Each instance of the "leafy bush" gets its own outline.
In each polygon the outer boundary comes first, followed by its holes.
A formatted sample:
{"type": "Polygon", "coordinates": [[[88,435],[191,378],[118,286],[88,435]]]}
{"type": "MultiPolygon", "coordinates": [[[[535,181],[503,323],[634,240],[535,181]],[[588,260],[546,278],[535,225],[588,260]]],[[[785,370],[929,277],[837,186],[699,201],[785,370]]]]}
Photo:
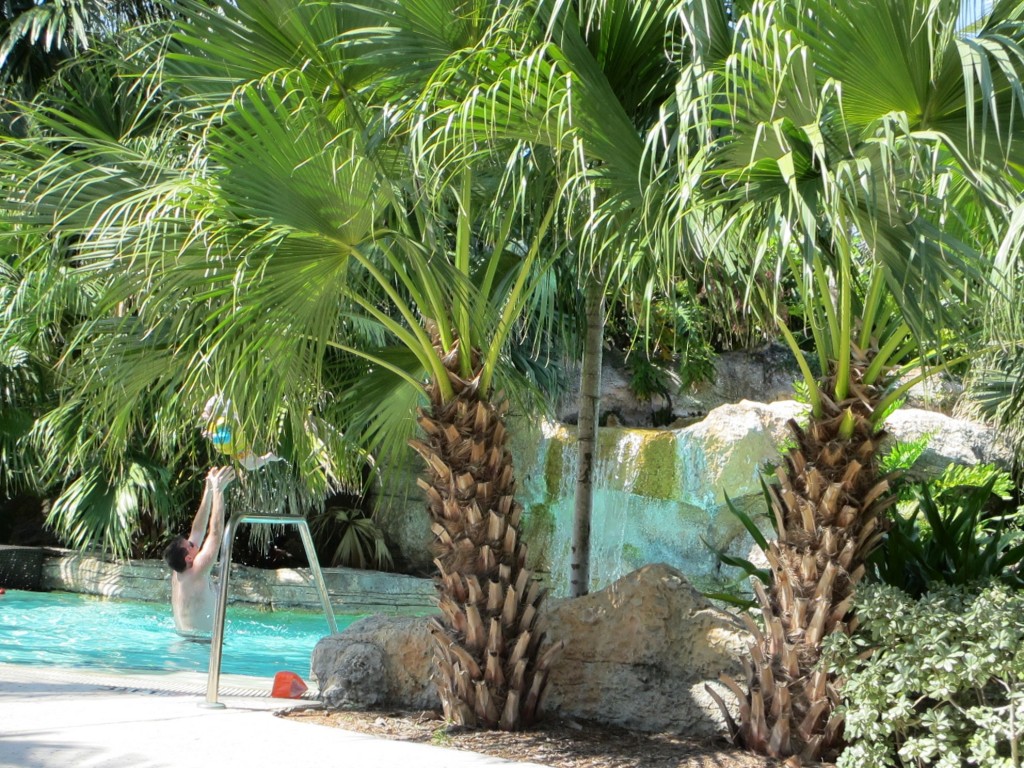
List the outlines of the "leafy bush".
{"type": "Polygon", "coordinates": [[[881,544],[870,560],[870,577],[874,580],[893,585],[918,598],[936,584],[964,585],[998,578],[1013,587],[1024,587],[1021,564],[1024,559],[1024,532],[1020,528],[1022,512],[1009,506],[1007,497],[1013,485],[1008,474],[991,465],[972,467],[951,465],[940,477],[927,483],[911,483],[900,491],[903,501],[891,520],[891,526],[881,544]]]}
{"type": "Polygon", "coordinates": [[[991,483],[991,493],[1005,501],[1009,501],[1014,491],[1013,479],[1009,473],[993,464],[965,465],[953,464],[948,466],[941,476],[935,480],[932,484],[937,492],[941,494],[958,492],[964,488],[976,488],[991,483]]]}
{"type": "Polygon", "coordinates": [[[857,612],[862,628],[853,638],[839,633],[827,638],[825,662],[842,678],[847,745],[838,762],[838,768],[884,768],[888,766],[1019,768],[1024,714],[1024,593],[994,583],[975,593],[942,585],[918,601],[893,587],[882,585],[867,586],[858,593],[857,612]]]}
{"type": "Polygon", "coordinates": [[[319,551],[330,552],[325,562],[332,566],[344,566],[362,569],[390,570],[393,566],[392,557],[382,532],[374,520],[360,509],[336,506],[328,506],[310,517],[311,531],[319,551]]]}
{"type": "Polygon", "coordinates": [[[649,400],[658,396],[670,399],[671,395],[669,388],[670,381],[665,370],[640,356],[634,356],[628,359],[627,364],[630,374],[629,387],[638,400],[649,400]]]}
{"type": "Polygon", "coordinates": [[[173,519],[176,511],[181,509],[180,500],[172,487],[171,473],[159,463],[143,456],[130,456],[116,471],[96,465],[89,466],[66,485],[53,503],[45,523],[66,546],[77,549],[100,547],[109,555],[120,558],[134,556],[155,557],[164,543],[165,521],[173,519]]]}
{"type": "Polygon", "coordinates": [[[668,291],[661,291],[648,284],[642,294],[625,294],[612,306],[606,328],[606,339],[616,348],[627,352],[631,373],[631,388],[640,400],[656,394],[666,396],[669,382],[668,372],[674,363],[679,378],[678,391],[683,391],[692,385],[713,381],[715,377],[715,359],[718,352],[733,349],[749,349],[773,336],[774,317],[760,319],[754,316],[742,300],[741,280],[722,274],[714,276],[710,269],[700,278],[677,281],[668,291]],[[701,287],[700,280],[709,280],[714,286],[707,284],[701,287]],[[645,363],[652,364],[655,370],[649,370],[645,363]]]}

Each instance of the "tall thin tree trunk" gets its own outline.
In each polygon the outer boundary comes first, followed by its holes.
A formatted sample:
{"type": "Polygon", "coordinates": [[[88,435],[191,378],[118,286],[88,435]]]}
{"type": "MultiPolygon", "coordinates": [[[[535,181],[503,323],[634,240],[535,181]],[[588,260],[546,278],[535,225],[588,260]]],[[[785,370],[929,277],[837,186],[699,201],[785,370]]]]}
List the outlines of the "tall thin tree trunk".
{"type": "Polygon", "coordinates": [[[570,593],[573,598],[588,594],[590,579],[590,539],[593,496],[593,476],[597,450],[597,425],[599,412],[604,321],[604,276],[599,272],[589,279],[586,289],[586,330],[580,388],[577,444],[578,462],[571,557],[571,572],[570,593]]]}

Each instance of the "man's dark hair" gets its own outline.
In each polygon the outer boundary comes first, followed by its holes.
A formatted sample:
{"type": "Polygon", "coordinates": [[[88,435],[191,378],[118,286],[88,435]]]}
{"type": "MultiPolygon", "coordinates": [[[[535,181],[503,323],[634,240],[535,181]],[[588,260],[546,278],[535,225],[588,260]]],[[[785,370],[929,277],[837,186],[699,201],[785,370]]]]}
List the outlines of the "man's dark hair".
{"type": "Polygon", "coordinates": [[[179,573],[184,572],[187,568],[186,556],[188,551],[185,544],[187,541],[186,537],[179,535],[168,545],[164,552],[164,560],[171,569],[179,573]]]}

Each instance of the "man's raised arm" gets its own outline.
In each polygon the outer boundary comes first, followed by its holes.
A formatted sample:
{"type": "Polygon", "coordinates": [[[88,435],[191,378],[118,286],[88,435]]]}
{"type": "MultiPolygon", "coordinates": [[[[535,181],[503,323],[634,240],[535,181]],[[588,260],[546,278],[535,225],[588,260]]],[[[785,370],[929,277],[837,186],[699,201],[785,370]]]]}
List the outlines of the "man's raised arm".
{"type": "Polygon", "coordinates": [[[207,479],[207,491],[211,499],[209,516],[210,520],[208,537],[194,559],[193,567],[197,572],[210,571],[215,563],[223,536],[225,524],[224,517],[225,513],[224,490],[235,478],[234,468],[228,466],[211,469],[207,479]]]}
{"type": "Polygon", "coordinates": [[[197,547],[201,547],[205,538],[211,510],[210,475],[213,471],[212,469],[207,477],[199,507],[194,518],[189,538],[197,547]]]}

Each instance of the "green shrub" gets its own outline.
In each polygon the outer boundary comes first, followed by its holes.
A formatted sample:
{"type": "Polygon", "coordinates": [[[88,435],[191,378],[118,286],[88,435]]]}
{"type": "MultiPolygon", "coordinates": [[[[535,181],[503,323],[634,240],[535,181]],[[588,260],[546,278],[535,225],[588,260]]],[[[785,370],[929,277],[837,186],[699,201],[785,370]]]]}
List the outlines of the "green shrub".
{"type": "Polygon", "coordinates": [[[1024,593],[994,583],[976,592],[942,585],[918,601],[889,585],[872,585],[859,591],[856,610],[862,629],[852,637],[836,634],[827,639],[825,661],[841,678],[847,745],[838,762],[838,768],[905,766],[940,768],[1019,768],[1024,702],[1024,593]]]}
{"type": "Polygon", "coordinates": [[[951,464],[940,477],[931,481],[905,484],[898,490],[902,499],[890,521],[890,528],[869,562],[869,578],[895,586],[915,597],[920,597],[936,584],[963,585],[997,578],[1016,588],[1024,587],[1021,565],[1024,560],[1024,532],[1020,527],[1022,511],[1014,508],[1008,498],[1012,485],[1009,474],[993,466],[966,467],[951,464]]]}
{"type": "Polygon", "coordinates": [[[393,566],[392,557],[381,530],[371,516],[359,509],[340,506],[329,506],[311,515],[310,521],[311,532],[318,550],[329,553],[326,558],[320,558],[331,567],[342,566],[363,569],[390,570],[393,566]]]}
{"type": "Polygon", "coordinates": [[[667,372],[661,367],[638,355],[634,355],[627,360],[627,366],[630,373],[629,388],[638,400],[645,401],[659,396],[668,399],[672,398],[669,389],[669,378],[667,372]]]}

